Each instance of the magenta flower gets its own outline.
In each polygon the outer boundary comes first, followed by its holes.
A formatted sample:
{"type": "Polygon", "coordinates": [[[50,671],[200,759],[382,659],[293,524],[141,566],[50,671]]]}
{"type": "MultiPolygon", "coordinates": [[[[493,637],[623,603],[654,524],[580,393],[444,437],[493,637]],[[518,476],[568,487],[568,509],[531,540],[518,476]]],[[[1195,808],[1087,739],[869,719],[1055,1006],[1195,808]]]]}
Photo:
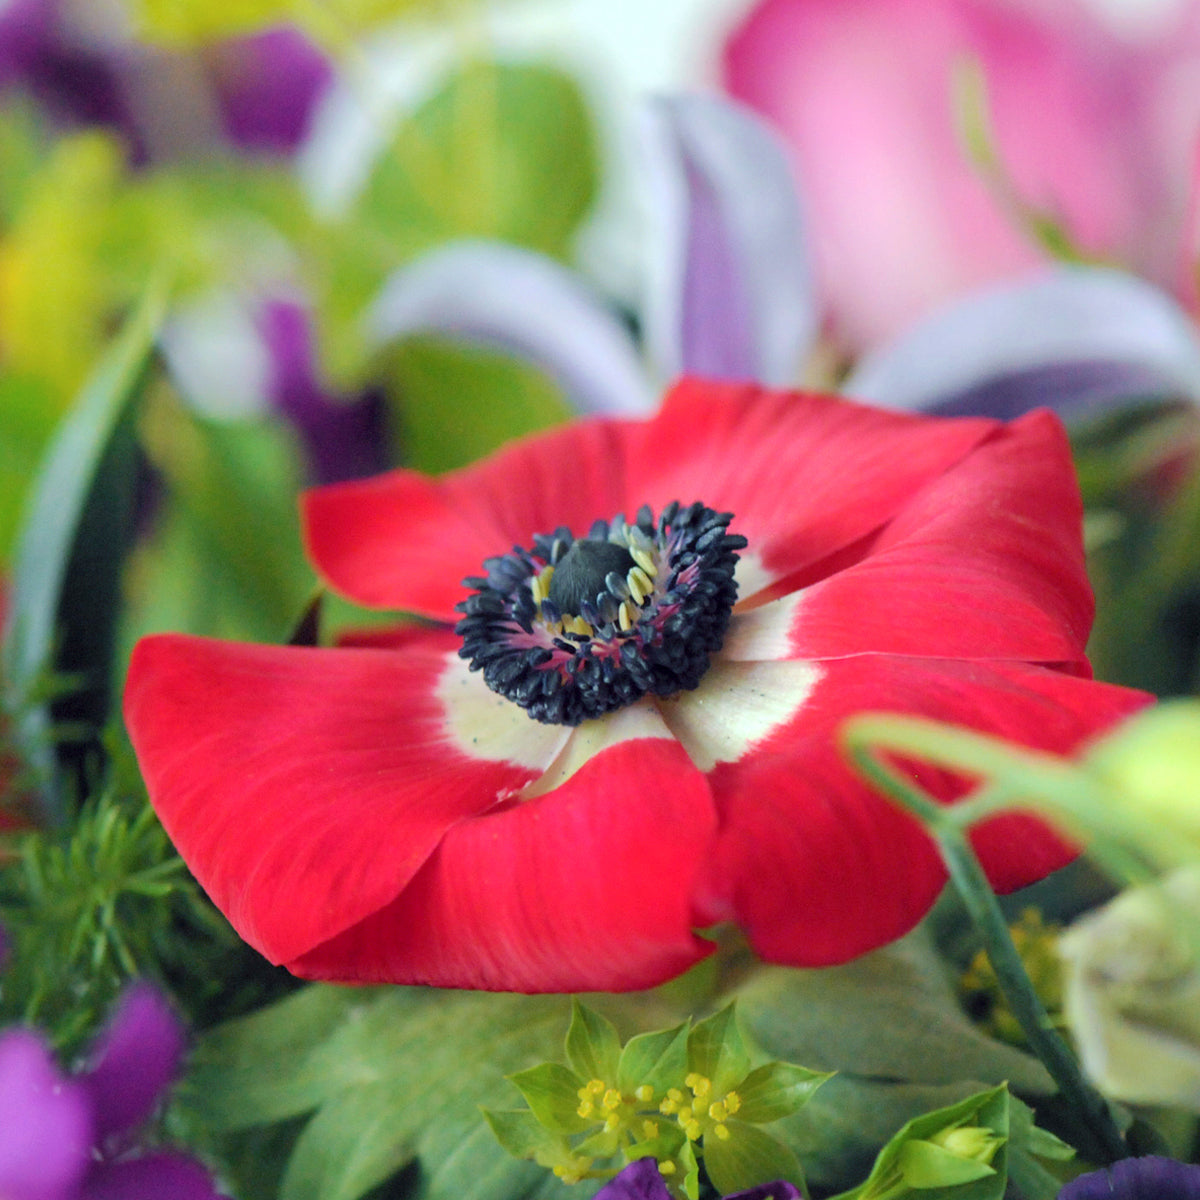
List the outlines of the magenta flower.
{"type": "Polygon", "coordinates": [[[1169,289],[1187,288],[1184,239],[1200,105],[1193,81],[1200,66],[1200,25],[1194,7],[1158,37],[1131,42],[1103,25],[1080,0],[1056,0],[1036,6],[1003,0],[762,0],[725,47],[725,77],[730,92],[771,118],[792,144],[810,214],[821,290],[838,340],[853,351],[880,342],[940,302],[1043,261],[1043,255],[969,159],[954,114],[955,74],[965,64],[979,64],[984,74],[996,150],[1019,201],[1058,222],[1081,251],[1130,267],[1169,289]]]}
{"type": "Polygon", "coordinates": [[[136,985],[122,997],[107,1031],[98,1040],[86,1070],[76,1075],[63,1075],[41,1036],[29,1029],[12,1029],[0,1036],[0,1194],[7,1200],[142,1200],[149,1196],[183,1200],[220,1200],[207,1170],[193,1159],[174,1151],[138,1151],[136,1131],[150,1117],[177,1070],[183,1047],[182,1029],[157,991],[147,985],[136,985]]]}

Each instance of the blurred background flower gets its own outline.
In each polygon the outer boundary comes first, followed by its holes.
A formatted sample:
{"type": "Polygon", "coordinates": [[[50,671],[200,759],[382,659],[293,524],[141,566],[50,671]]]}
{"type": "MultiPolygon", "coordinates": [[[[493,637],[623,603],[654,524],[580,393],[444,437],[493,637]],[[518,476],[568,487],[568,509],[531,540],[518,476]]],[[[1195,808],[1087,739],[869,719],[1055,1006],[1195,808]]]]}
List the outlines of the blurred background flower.
{"type": "Polygon", "coordinates": [[[768,116],[790,141],[812,212],[814,246],[833,333],[842,349],[855,352],[889,337],[935,306],[970,289],[1045,262],[1051,248],[1126,266],[1193,301],[1194,284],[1188,264],[1200,110],[1200,24],[1194,8],[1182,8],[1152,37],[1123,37],[1080,0],[1028,3],[1010,0],[767,0],[754,9],[726,46],[725,77],[730,91],[768,116]]]}

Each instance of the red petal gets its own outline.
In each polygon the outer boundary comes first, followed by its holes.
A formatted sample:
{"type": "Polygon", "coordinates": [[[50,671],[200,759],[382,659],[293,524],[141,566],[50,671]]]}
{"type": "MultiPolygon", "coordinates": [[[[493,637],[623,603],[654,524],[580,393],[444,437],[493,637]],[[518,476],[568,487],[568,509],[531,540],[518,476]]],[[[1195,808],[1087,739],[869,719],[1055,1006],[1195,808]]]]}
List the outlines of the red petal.
{"type": "Polygon", "coordinates": [[[789,576],[860,540],[896,515],[920,489],[960,461],[998,425],[993,421],[978,419],[942,420],[871,408],[833,397],[685,380],[674,387],[630,462],[630,509],[645,501],[657,508],[673,498],[685,503],[699,499],[712,508],[735,513],[730,529],[749,538],[748,554],[761,560],[768,577],[742,589],[743,600],[771,580],[789,576]]]}
{"type": "MultiPolygon", "coordinates": [[[[1035,748],[1064,752],[1148,701],[1144,694],[1036,667],[865,656],[820,663],[823,676],[800,713],[739,763],[719,765],[709,775],[721,823],[717,849],[706,877],[706,918],[736,920],[765,958],[802,967],[840,963],[894,940],[912,928],[929,909],[946,878],[938,854],[917,823],[861,781],[843,761],[835,745],[836,732],[848,717],[867,710],[931,716],[1002,736],[1035,748]]],[[[1022,815],[1006,815],[982,825],[973,837],[992,883],[1006,891],[1032,882],[1070,861],[1074,851],[1036,820],[1022,815]]],[[[968,786],[940,771],[921,767],[916,780],[936,797],[953,800],[968,786]]]]}
{"type": "Polygon", "coordinates": [[[632,421],[590,420],[519,440],[482,462],[434,479],[404,469],[371,479],[314,490],[304,495],[303,512],[308,555],[324,579],[335,589],[363,605],[411,611],[444,620],[455,620],[454,605],[468,594],[460,583],[465,576],[480,575],[483,559],[508,552],[514,544],[528,546],[533,535],[565,525],[582,535],[597,517],[610,517],[624,505],[626,440],[643,436],[644,424],[632,421]]]}
{"type": "Polygon", "coordinates": [[[699,867],[710,845],[716,822],[707,785],[675,741],[643,737],[619,743],[595,756],[561,787],[536,799],[456,825],[415,880],[392,905],[288,965],[304,977],[413,983],[528,992],[638,989],[662,982],[699,960],[712,948],[692,935],[692,899],[699,867]]]}
{"type": "Polygon", "coordinates": [[[541,773],[529,764],[471,759],[455,742],[436,688],[454,655],[453,635],[429,633],[412,637],[403,653],[364,649],[336,650],[247,646],[176,635],[146,638],[134,650],[125,699],[126,718],[154,806],[181,854],[213,900],[247,941],[276,963],[293,959],[390,903],[417,873],[453,823],[486,810],[541,773]]]}
{"type": "Polygon", "coordinates": [[[407,471],[309,492],[304,505],[308,553],[329,585],[365,605],[399,608],[451,621],[454,604],[466,594],[459,581],[480,572],[482,561],[563,524],[581,536],[595,519],[633,513],[645,502],[658,511],[668,502],[697,500],[736,513],[734,528],[751,539],[751,553],[765,564],[768,581],[794,573],[857,541],[896,514],[920,488],[958,462],[997,426],[992,420],[943,420],[878,410],[835,398],[691,381],[677,384],[652,422],[589,420],[519,441],[475,466],[433,480],[407,471]]]}
{"type": "MultiPolygon", "coordinates": [[[[771,647],[779,657],[824,658],[868,652],[1071,664],[1088,674],[1083,653],[1093,614],[1092,594],[1086,575],[1081,533],[1082,509],[1067,441],[1057,417],[1040,411],[1004,427],[950,471],[929,483],[879,534],[863,558],[779,603],[779,613],[764,607],[739,618],[744,626],[786,621],[771,647]]],[[[735,626],[729,648],[730,656],[743,657],[766,647],[735,626]]]]}

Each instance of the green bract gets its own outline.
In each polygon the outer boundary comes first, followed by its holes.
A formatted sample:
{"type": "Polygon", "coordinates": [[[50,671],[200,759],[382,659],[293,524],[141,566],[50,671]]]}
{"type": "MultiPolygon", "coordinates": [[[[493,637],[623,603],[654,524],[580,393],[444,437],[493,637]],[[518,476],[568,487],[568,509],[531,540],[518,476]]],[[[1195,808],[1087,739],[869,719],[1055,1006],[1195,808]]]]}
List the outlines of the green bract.
{"type": "Polygon", "coordinates": [[[484,1113],[496,1138],[514,1156],[534,1159],[568,1182],[611,1176],[625,1162],[653,1156],[672,1190],[695,1200],[699,1193],[699,1162],[716,1188],[724,1194],[782,1178],[802,1184],[801,1166],[790,1149],[759,1126],[795,1113],[829,1076],[791,1064],[772,1062],[753,1068],[731,1004],[703,1022],[635,1036],[622,1047],[617,1031],[607,1019],[576,1001],[564,1047],[569,1066],[547,1062],[508,1077],[527,1102],[528,1111],[484,1113]]]}

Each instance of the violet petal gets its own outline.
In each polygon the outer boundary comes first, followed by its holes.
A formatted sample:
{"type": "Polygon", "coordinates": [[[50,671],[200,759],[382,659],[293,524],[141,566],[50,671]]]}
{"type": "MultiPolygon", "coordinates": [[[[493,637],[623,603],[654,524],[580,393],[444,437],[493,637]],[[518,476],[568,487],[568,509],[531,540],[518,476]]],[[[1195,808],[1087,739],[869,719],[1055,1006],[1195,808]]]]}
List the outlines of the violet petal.
{"type": "Polygon", "coordinates": [[[72,1200],[89,1161],[92,1127],[88,1098],[83,1088],[61,1076],[48,1048],[34,1032],[17,1029],[0,1035],[0,1195],[7,1200],[72,1200]]]}
{"type": "Polygon", "coordinates": [[[941,310],[889,345],[865,357],[842,386],[848,395],[889,407],[1012,416],[1034,405],[1048,405],[1071,414],[1134,399],[1200,398],[1200,344],[1188,317],[1165,293],[1135,277],[1107,268],[1057,267],[1018,283],[991,288],[941,310]]]}
{"type": "Polygon", "coordinates": [[[313,481],[322,485],[378,474],[389,467],[386,404],[382,394],[374,392],[344,401],[329,395],[319,383],[310,316],[303,305],[293,301],[271,300],[261,307],[257,323],[269,354],[269,394],[274,407],[292,422],[304,442],[313,481]]]}
{"type": "Polygon", "coordinates": [[[670,1200],[670,1192],[658,1168],[658,1163],[654,1157],[645,1157],[636,1160],[624,1168],[612,1179],[597,1191],[593,1200],[670,1200]]]}
{"type": "Polygon", "coordinates": [[[566,269],[550,258],[501,242],[466,240],[434,250],[389,277],[368,316],[368,335],[379,344],[416,334],[433,333],[461,337],[515,354],[542,367],[560,384],[570,401],[581,411],[640,413],[650,411],[655,400],[631,339],[621,322],[566,269]]]}
{"type": "Polygon", "coordinates": [[[96,1164],[84,1182],[78,1200],[145,1200],[152,1197],[158,1200],[222,1200],[208,1171],[195,1160],[174,1153],[160,1153],[116,1162],[96,1164]]]}
{"type": "Polygon", "coordinates": [[[133,1130],[148,1118],[177,1073],[184,1048],[183,1029],[161,994],[149,984],[137,984],[127,990],[119,1001],[108,1028],[97,1043],[89,1070],[81,1079],[93,1100],[97,1141],[102,1143],[113,1135],[133,1130]]]}
{"type": "Polygon", "coordinates": [[[290,153],[308,136],[316,106],[333,79],[331,63],[298,30],[279,28],[221,44],[213,49],[210,58],[216,95],[226,133],[232,142],[245,148],[290,153]]]}
{"type": "Polygon", "coordinates": [[[1200,1167],[1157,1156],[1146,1156],[1121,1160],[1105,1169],[1084,1174],[1066,1184],[1058,1194],[1058,1200],[1200,1200],[1200,1167]]]}
{"type": "Polygon", "coordinates": [[[652,363],[664,380],[685,372],[720,379],[755,379],[776,387],[792,384],[817,331],[817,308],[798,195],[786,149],[767,125],[748,110],[726,100],[698,95],[661,98],[646,108],[642,121],[642,167],[647,203],[647,288],[644,307],[645,337],[652,363]]]}

